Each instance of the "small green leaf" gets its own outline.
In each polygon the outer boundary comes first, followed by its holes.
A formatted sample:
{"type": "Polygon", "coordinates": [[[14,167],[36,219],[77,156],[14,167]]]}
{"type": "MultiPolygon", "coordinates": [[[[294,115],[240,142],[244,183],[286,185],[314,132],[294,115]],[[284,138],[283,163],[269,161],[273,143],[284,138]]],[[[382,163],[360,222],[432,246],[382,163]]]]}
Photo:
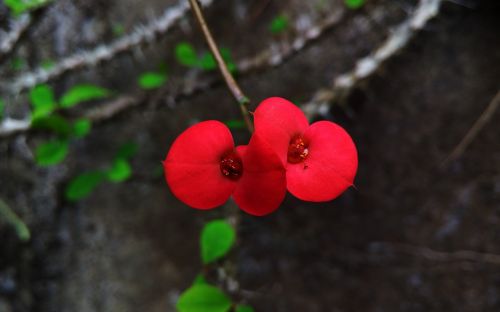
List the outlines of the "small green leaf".
{"type": "Polygon", "coordinates": [[[0,218],[5,220],[14,227],[16,233],[21,241],[28,241],[31,236],[30,231],[26,224],[24,223],[22,219],[18,217],[12,209],[0,198],[0,218]]]}
{"type": "Polygon", "coordinates": [[[77,120],[73,123],[72,132],[73,136],[77,138],[82,138],[84,137],[90,132],[92,125],[91,121],[87,119],[82,118],[77,120]]]}
{"type": "Polygon", "coordinates": [[[182,294],[177,303],[176,307],[179,312],[227,312],[231,307],[231,301],[223,292],[214,286],[204,285],[194,285],[182,294]]]}
{"type": "Polygon", "coordinates": [[[161,73],[166,74],[168,69],[168,66],[166,62],[163,61],[159,63],[157,67],[158,72],[161,73]]]}
{"type": "Polygon", "coordinates": [[[14,15],[19,15],[27,11],[35,9],[46,5],[53,1],[54,0],[4,0],[5,5],[12,11],[14,15]]]}
{"type": "Polygon", "coordinates": [[[198,61],[198,65],[201,69],[208,70],[212,70],[217,68],[217,64],[214,57],[213,56],[210,52],[204,52],[198,61]]]}
{"type": "Polygon", "coordinates": [[[125,29],[123,25],[119,23],[116,23],[112,25],[112,31],[114,36],[120,36],[124,34],[125,33],[125,29]]]}
{"type": "Polygon", "coordinates": [[[0,122],[3,118],[5,109],[5,103],[1,98],[0,100],[0,122]]]}
{"type": "MultiPolygon", "coordinates": [[[[213,56],[210,52],[206,52],[202,54],[202,56],[198,59],[197,66],[200,68],[206,70],[212,70],[217,68],[217,64],[214,57],[213,56]]],[[[222,57],[225,62],[227,67],[230,72],[233,73],[236,71],[236,65],[233,60],[229,49],[222,47],[224,48],[220,48],[220,52],[222,57]]]]}
{"type": "Polygon", "coordinates": [[[233,245],[235,241],[235,232],[233,227],[223,220],[215,220],[206,224],[201,233],[201,252],[202,260],[204,264],[210,263],[226,255],[233,245]]]}
{"type": "Polygon", "coordinates": [[[67,108],[72,107],[78,104],[86,101],[95,100],[106,98],[111,95],[111,91],[101,87],[93,85],[87,84],[81,84],[73,87],[64,94],[61,99],[61,107],[67,108]]]}
{"type": "Polygon", "coordinates": [[[53,140],[48,142],[38,145],[35,152],[35,157],[36,161],[39,166],[49,166],[57,164],[64,160],[68,153],[69,145],[67,141],[63,140],[53,140]]]}
{"type": "Polygon", "coordinates": [[[26,63],[24,59],[19,57],[15,57],[17,58],[13,58],[11,62],[11,68],[16,71],[18,71],[23,69],[26,67],[26,63]]]}
{"type": "Polygon", "coordinates": [[[33,118],[31,124],[33,128],[48,130],[50,130],[63,136],[69,135],[71,131],[71,126],[69,122],[63,117],[56,114],[45,116],[33,118]]]}
{"type": "Polygon", "coordinates": [[[236,119],[232,119],[234,120],[228,120],[224,122],[228,128],[233,129],[242,129],[246,128],[246,124],[244,120],[236,119]]]}
{"type": "Polygon", "coordinates": [[[276,17],[272,20],[269,30],[274,34],[278,34],[281,33],[287,29],[289,24],[288,18],[284,15],[280,15],[276,17]]]}
{"type": "Polygon", "coordinates": [[[167,75],[165,73],[155,72],[146,72],[142,74],[141,75],[138,80],[138,83],[140,87],[147,90],[161,87],[165,83],[167,79],[167,75]]]}
{"type": "Polygon", "coordinates": [[[11,10],[14,15],[18,15],[25,11],[26,9],[24,4],[19,0],[4,0],[4,4],[11,10]]]}
{"type": "Polygon", "coordinates": [[[365,0],[344,0],[345,5],[350,9],[356,9],[360,8],[365,4],[365,0]]]}
{"type": "Polygon", "coordinates": [[[45,84],[37,86],[30,91],[30,100],[32,104],[33,108],[33,112],[32,117],[33,119],[46,116],[52,113],[55,109],[57,105],[56,101],[55,101],[53,92],[51,87],[45,84]]]}
{"type": "Polygon", "coordinates": [[[50,60],[44,60],[45,61],[42,61],[40,66],[42,66],[40,67],[46,70],[52,69],[56,64],[54,61],[50,60]]]}
{"type": "Polygon", "coordinates": [[[138,145],[135,143],[131,142],[127,142],[127,143],[122,144],[118,150],[118,151],[115,156],[115,159],[121,158],[124,159],[128,159],[135,155],[138,149],[138,145]]]}
{"type": "Polygon", "coordinates": [[[236,308],[235,312],[254,312],[254,310],[251,306],[247,305],[238,305],[236,308]]]}
{"type": "Polygon", "coordinates": [[[202,274],[198,274],[193,282],[193,285],[198,285],[202,284],[204,285],[208,284],[208,283],[205,278],[202,274]]]}
{"type": "Polygon", "coordinates": [[[107,178],[109,181],[116,182],[122,182],[126,180],[131,176],[132,170],[128,161],[124,159],[119,158],[114,160],[114,162],[112,166],[107,172],[107,178]]]}
{"type": "Polygon", "coordinates": [[[83,198],[88,196],[105,178],[105,174],[99,171],[90,171],[92,172],[87,172],[80,175],[71,180],[65,190],[65,196],[68,200],[72,201],[76,201],[83,198]]]}
{"type": "Polygon", "coordinates": [[[183,65],[190,67],[196,66],[198,63],[198,58],[196,52],[191,44],[184,42],[177,44],[175,48],[175,55],[178,62],[183,65]]]}

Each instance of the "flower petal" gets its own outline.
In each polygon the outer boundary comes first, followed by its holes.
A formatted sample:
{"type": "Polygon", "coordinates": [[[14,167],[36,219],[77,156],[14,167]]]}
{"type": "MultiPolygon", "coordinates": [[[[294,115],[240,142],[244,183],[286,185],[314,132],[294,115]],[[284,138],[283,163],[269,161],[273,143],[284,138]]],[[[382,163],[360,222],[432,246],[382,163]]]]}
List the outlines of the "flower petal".
{"type": "Polygon", "coordinates": [[[331,200],[337,197],[352,185],[357,169],[358,163],[357,152],[354,143],[348,133],[341,127],[334,123],[326,121],[321,121],[312,124],[304,134],[304,140],[308,142],[309,155],[303,163],[293,164],[288,164],[287,169],[287,188],[293,195],[302,200],[318,202],[331,200]]]}
{"type": "Polygon", "coordinates": [[[163,164],[166,180],[173,194],[180,200],[191,207],[199,209],[211,209],[224,203],[230,196],[236,186],[236,182],[223,176],[220,170],[220,162],[222,157],[234,150],[234,141],[228,128],[219,121],[206,121],[197,124],[184,131],[174,142],[163,164]]]}
{"type": "Polygon", "coordinates": [[[254,121],[256,132],[260,133],[276,152],[286,166],[287,160],[288,147],[293,136],[304,133],[309,125],[308,121],[305,115],[297,106],[285,99],[278,97],[271,97],[260,103],[254,114],[254,121]]]}
{"type": "Polygon", "coordinates": [[[243,151],[242,157],[243,165],[243,173],[237,184],[233,197],[238,206],[244,211],[252,215],[259,216],[264,216],[276,210],[284,199],[286,192],[286,177],[284,165],[269,144],[258,135],[254,134],[245,150],[238,146],[237,151],[243,151]]]}

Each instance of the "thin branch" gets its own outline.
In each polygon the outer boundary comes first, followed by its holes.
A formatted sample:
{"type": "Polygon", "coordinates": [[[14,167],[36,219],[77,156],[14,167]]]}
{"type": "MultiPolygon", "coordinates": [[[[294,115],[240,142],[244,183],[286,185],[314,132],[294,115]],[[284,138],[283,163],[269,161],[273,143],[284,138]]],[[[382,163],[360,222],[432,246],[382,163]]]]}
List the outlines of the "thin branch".
{"type": "Polygon", "coordinates": [[[0,43],[0,64],[5,61],[5,60],[14,49],[17,43],[22,36],[32,23],[33,19],[30,13],[25,13],[20,16],[14,21],[12,25],[12,29],[6,34],[4,38],[0,43]]]}
{"type": "MultiPolygon", "coordinates": [[[[321,37],[330,29],[341,22],[345,15],[345,11],[338,10],[323,19],[305,32],[300,34],[291,41],[277,42],[271,43],[269,48],[265,49],[253,56],[237,62],[237,72],[241,76],[270,67],[276,67],[282,65],[293,56],[303,50],[321,37]]],[[[101,121],[109,119],[120,113],[136,106],[144,102],[145,98],[141,95],[125,95],[104,103],[94,110],[79,117],[89,118],[92,121],[101,121]]],[[[194,83],[185,81],[183,86],[174,94],[166,94],[164,95],[169,101],[174,102],[181,98],[189,97],[211,87],[220,81],[217,77],[206,77],[194,83]]],[[[30,119],[17,119],[5,118],[0,125],[0,137],[6,137],[30,130],[30,119]]],[[[159,93],[165,93],[165,90],[160,90],[159,93]]]]}
{"type": "MultiPolygon", "coordinates": [[[[15,94],[39,84],[52,80],[68,72],[96,65],[101,62],[112,60],[116,55],[129,51],[137,46],[151,42],[159,36],[164,34],[178,21],[187,13],[189,6],[184,0],[180,0],[178,4],[165,10],[161,16],[144,26],[139,26],[131,33],[122,37],[107,45],[103,43],[91,50],[80,52],[67,57],[57,62],[56,65],[48,69],[40,67],[31,72],[24,73],[13,79],[12,83],[6,86],[6,91],[10,93],[15,94]]],[[[202,6],[209,6],[214,0],[201,0],[202,6]]]]}
{"type": "Polygon", "coordinates": [[[13,226],[20,240],[24,241],[28,241],[31,235],[29,229],[26,225],[0,197],[0,219],[2,219],[9,223],[12,227],[13,226]]]}
{"type": "Polygon", "coordinates": [[[217,45],[211,34],[197,0],[188,0],[205,37],[207,43],[217,63],[219,69],[229,89],[237,101],[239,105],[242,115],[249,131],[253,134],[253,124],[250,118],[247,106],[249,103],[249,99],[245,96],[243,92],[228,69],[226,64],[221,55],[217,45]]]}
{"type": "Polygon", "coordinates": [[[414,256],[424,258],[428,260],[445,262],[458,261],[478,262],[496,265],[500,265],[500,255],[496,254],[479,252],[470,250],[461,250],[449,252],[437,251],[426,247],[422,247],[409,244],[399,243],[381,242],[382,246],[386,247],[414,256]]]}
{"type": "Polygon", "coordinates": [[[388,38],[382,44],[382,45],[369,55],[357,61],[354,69],[337,77],[333,82],[331,87],[318,90],[309,102],[302,107],[308,117],[311,118],[316,114],[325,112],[334,101],[344,98],[357,84],[374,74],[384,63],[407,45],[415,35],[418,32],[423,29],[429,20],[436,16],[439,12],[440,6],[443,0],[420,0],[417,6],[411,15],[402,23],[393,30],[388,38]]]}
{"type": "Polygon", "coordinates": [[[488,123],[500,104],[500,91],[498,91],[494,97],[480,116],[466,134],[460,142],[446,158],[443,162],[441,166],[445,166],[452,161],[460,157],[470,144],[475,138],[484,126],[488,123]]]}

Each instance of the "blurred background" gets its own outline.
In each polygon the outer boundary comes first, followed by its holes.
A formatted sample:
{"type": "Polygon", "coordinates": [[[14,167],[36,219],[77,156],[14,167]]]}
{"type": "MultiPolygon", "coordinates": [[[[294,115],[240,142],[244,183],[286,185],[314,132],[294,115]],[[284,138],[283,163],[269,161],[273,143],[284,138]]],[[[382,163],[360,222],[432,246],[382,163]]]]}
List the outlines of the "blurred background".
{"type": "MultiPolygon", "coordinates": [[[[280,209],[265,219],[241,214],[237,243],[227,260],[237,286],[232,295],[262,311],[500,311],[500,110],[500,5],[499,1],[449,0],[308,0],[203,0],[202,5],[209,24],[229,66],[251,101],[250,109],[269,96],[283,96],[303,108],[312,120],[327,119],[345,126],[358,146],[360,163],[355,186],[335,201],[311,205],[288,196],[280,209]]],[[[233,213],[236,207],[225,207],[206,212],[193,210],[175,199],[164,182],[161,163],[172,141],[187,127],[201,120],[214,119],[226,121],[241,144],[248,139],[238,108],[217,71],[186,0],[86,0],[22,1],[0,0],[0,312],[173,311],[179,294],[189,286],[202,267],[199,255],[199,233],[205,222],[233,213]]]]}

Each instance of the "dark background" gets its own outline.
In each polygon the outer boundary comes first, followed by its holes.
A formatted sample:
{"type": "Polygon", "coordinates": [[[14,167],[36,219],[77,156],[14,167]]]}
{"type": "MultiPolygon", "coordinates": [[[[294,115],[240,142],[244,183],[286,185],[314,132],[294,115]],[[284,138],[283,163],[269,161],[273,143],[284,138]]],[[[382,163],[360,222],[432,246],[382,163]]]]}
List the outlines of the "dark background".
{"type": "MultiPolygon", "coordinates": [[[[449,155],[494,97],[500,86],[500,4],[496,1],[444,1],[438,16],[425,26],[402,51],[389,59],[374,75],[359,84],[347,98],[318,119],[330,119],[342,124],[351,134],[358,147],[360,163],[354,188],[330,203],[311,204],[288,197],[280,209],[272,215],[261,219],[242,214],[237,246],[228,259],[234,266],[240,291],[235,295],[262,311],[500,311],[500,259],[500,210],[500,111],[496,113],[459,158],[443,166],[442,161],[449,155]]],[[[206,74],[177,65],[172,53],[176,42],[189,41],[200,51],[207,50],[197,26],[188,13],[171,31],[147,45],[91,67],[68,73],[50,82],[59,94],[75,83],[89,82],[105,86],[122,94],[140,94],[135,77],[165,61],[170,76],[166,87],[147,94],[139,104],[95,125],[89,136],[72,144],[69,157],[63,164],[48,168],[36,167],[31,150],[49,134],[33,131],[0,138],[0,196],[26,221],[32,233],[31,242],[21,243],[10,226],[0,222],[0,311],[76,311],[173,311],[177,296],[189,286],[201,267],[198,249],[198,234],[205,221],[224,216],[225,208],[202,213],[189,208],[172,197],[158,169],[173,139],[185,128],[198,120],[239,118],[238,108],[216,72],[206,74]],[[132,162],[134,174],[126,183],[101,185],[91,196],[75,204],[65,201],[63,191],[70,178],[83,171],[105,166],[121,143],[132,140],[140,146],[132,162]],[[199,77],[214,77],[218,82],[191,95],[175,96],[183,86],[197,83],[199,77]]],[[[301,103],[310,99],[317,89],[329,87],[333,78],[353,68],[356,61],[379,46],[394,27],[407,19],[417,1],[369,0],[362,9],[346,12],[341,22],[279,66],[265,66],[237,77],[254,106],[268,96],[282,96],[301,103]]],[[[36,13],[37,20],[11,56],[26,58],[28,71],[47,58],[55,60],[112,40],[112,24],[121,23],[126,33],[160,13],[175,1],[146,1],[62,0],[36,13]]],[[[345,10],[342,1],[269,1],[218,0],[204,12],[218,42],[231,50],[236,61],[250,57],[270,46],[295,37],[296,20],[311,26],[334,10],[345,10]],[[290,17],[291,27],[285,34],[274,35],[269,32],[269,22],[281,12],[290,17]]],[[[12,96],[3,90],[12,114],[23,115],[27,107],[26,95],[12,96]]],[[[5,61],[0,69],[0,82],[5,86],[16,74],[5,61]]],[[[8,30],[7,9],[1,8],[0,26],[8,30]]],[[[236,135],[245,141],[245,130],[238,130],[236,135]]]]}

